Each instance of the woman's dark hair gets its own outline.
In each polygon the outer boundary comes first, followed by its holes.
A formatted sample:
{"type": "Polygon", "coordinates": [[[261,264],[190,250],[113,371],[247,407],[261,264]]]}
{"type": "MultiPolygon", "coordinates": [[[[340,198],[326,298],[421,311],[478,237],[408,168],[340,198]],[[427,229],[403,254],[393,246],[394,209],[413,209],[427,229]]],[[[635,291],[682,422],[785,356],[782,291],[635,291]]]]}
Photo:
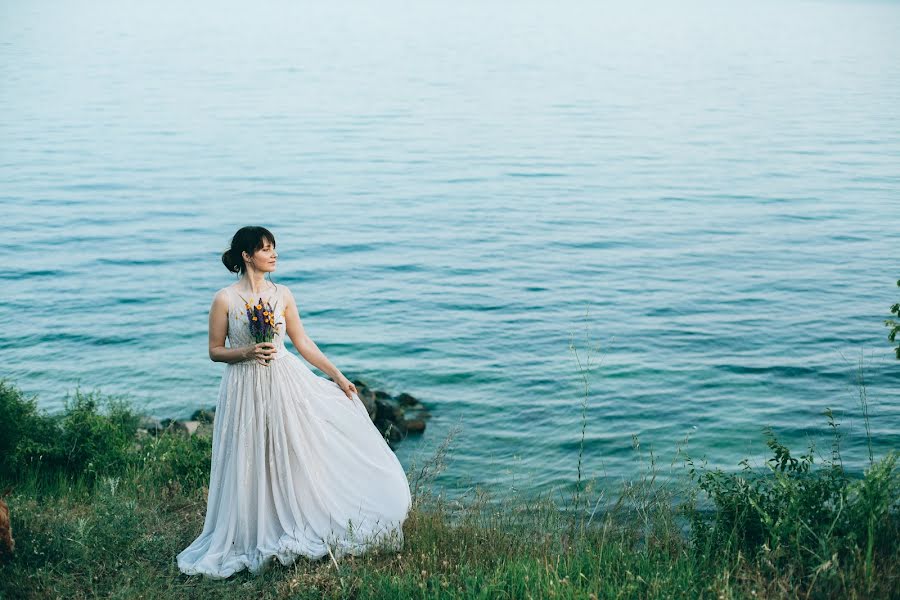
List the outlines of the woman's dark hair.
{"type": "Polygon", "coordinates": [[[223,253],[222,262],[230,272],[244,274],[246,266],[241,253],[246,252],[251,256],[258,250],[262,248],[266,240],[270,241],[274,248],[276,244],[274,236],[268,229],[260,226],[246,226],[239,229],[232,238],[230,248],[223,253]]]}

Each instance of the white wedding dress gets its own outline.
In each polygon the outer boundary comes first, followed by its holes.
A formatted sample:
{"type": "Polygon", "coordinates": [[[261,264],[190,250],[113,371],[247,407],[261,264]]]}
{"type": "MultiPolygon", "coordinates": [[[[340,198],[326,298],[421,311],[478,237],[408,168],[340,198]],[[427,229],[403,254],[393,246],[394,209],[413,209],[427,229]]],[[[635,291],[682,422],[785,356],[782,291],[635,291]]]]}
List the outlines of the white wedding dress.
{"type": "MultiPolygon", "coordinates": [[[[267,367],[253,360],[227,364],[219,390],[213,429],[211,470],[206,517],[201,534],[176,557],[179,569],[187,575],[202,574],[219,580],[245,568],[255,573],[276,559],[286,566],[302,555],[315,560],[331,552],[335,557],[361,553],[377,546],[398,550],[403,546],[402,526],[411,504],[410,487],[403,467],[370,418],[358,395],[349,399],[337,384],[312,372],[302,359],[284,347],[284,286],[278,285],[262,297],[274,304],[277,322],[276,355],[267,367]]],[[[225,288],[229,301],[228,339],[231,348],[252,344],[244,301],[232,286],[225,288]]]]}

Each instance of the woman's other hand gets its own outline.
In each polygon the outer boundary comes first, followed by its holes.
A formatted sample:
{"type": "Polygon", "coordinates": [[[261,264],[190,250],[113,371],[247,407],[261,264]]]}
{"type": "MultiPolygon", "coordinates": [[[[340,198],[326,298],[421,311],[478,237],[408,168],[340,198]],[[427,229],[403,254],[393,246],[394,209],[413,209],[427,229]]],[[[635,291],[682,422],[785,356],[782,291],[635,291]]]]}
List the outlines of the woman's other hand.
{"type": "Polygon", "coordinates": [[[353,400],[353,394],[358,394],[357,389],[353,383],[349,381],[346,377],[341,374],[337,378],[335,382],[339,386],[349,399],[353,400]]]}

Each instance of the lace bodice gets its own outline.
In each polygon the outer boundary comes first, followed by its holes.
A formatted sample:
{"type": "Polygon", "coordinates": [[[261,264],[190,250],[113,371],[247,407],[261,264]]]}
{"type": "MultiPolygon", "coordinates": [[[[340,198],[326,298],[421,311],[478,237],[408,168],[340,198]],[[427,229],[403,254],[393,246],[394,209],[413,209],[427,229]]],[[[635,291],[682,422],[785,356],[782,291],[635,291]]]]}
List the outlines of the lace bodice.
{"type": "Polygon", "coordinates": [[[225,288],[229,298],[229,313],[227,333],[227,337],[230,347],[240,347],[256,344],[250,333],[246,308],[246,302],[259,302],[261,297],[263,302],[267,301],[273,306],[275,314],[275,337],[273,341],[277,350],[276,359],[286,352],[284,343],[285,331],[284,304],[285,306],[284,286],[276,284],[276,288],[267,290],[253,298],[248,295],[240,293],[231,285],[225,288]]]}

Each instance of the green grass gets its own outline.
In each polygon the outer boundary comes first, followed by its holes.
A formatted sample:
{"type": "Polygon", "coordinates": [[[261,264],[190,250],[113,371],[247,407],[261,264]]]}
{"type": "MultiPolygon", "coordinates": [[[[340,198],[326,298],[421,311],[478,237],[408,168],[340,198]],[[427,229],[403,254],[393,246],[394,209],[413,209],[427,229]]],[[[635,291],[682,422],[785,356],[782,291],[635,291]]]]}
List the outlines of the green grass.
{"type": "Polygon", "coordinates": [[[762,598],[890,598],[899,596],[900,481],[896,451],[871,462],[865,474],[847,474],[840,459],[841,431],[829,411],[825,417],[835,440],[830,457],[817,462],[812,451],[796,455],[769,430],[766,438],[773,455],[763,468],[729,472],[708,469],[684,454],[685,475],[681,484],[659,483],[653,456],[615,498],[607,498],[593,480],[582,481],[579,461],[576,495],[566,506],[551,498],[494,498],[479,489],[461,500],[448,500],[434,490],[433,478],[443,469],[454,431],[424,465],[412,465],[408,472],[414,503],[404,529],[405,543],[401,552],[382,550],[336,561],[301,559],[289,566],[276,564],[256,577],[244,571],[223,582],[183,576],[174,558],[202,529],[211,445],[208,428],[192,438],[174,432],[136,438],[137,417],[124,400],[77,392],[60,416],[45,415],[12,384],[0,380],[0,489],[7,488],[16,548],[13,557],[0,565],[0,598],[762,598]]]}

